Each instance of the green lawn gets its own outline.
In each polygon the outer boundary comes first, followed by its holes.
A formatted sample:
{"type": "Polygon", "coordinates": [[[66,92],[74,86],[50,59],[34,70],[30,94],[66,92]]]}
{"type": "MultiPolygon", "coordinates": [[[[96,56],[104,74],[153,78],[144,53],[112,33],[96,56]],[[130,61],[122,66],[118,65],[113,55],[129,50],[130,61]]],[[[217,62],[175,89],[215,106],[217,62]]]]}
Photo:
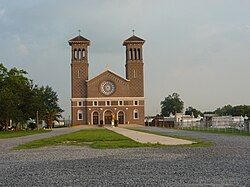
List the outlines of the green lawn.
{"type": "Polygon", "coordinates": [[[24,149],[37,148],[46,146],[61,145],[70,145],[89,146],[93,148],[97,148],[101,149],[106,148],[120,148],[141,147],[155,147],[160,146],[162,145],[154,144],[145,144],[139,143],[124,136],[116,133],[112,131],[105,129],[85,129],[87,130],[83,130],[76,132],[72,133],[53,137],[44,139],[37,140],[20,145],[14,148],[15,150],[18,149],[24,149]]]}
{"type": "Polygon", "coordinates": [[[221,134],[230,135],[248,136],[250,136],[250,133],[245,131],[241,131],[236,129],[230,128],[223,129],[213,128],[203,128],[191,127],[193,128],[189,127],[185,127],[187,128],[181,128],[181,130],[195,131],[209,133],[221,134]]]}
{"type": "Polygon", "coordinates": [[[49,130],[32,130],[24,131],[26,130],[21,130],[19,131],[0,131],[0,139],[12,138],[17,137],[25,136],[34,134],[43,133],[49,132],[49,130]]]}
{"type": "Polygon", "coordinates": [[[171,146],[188,147],[208,147],[213,145],[214,144],[210,141],[205,141],[200,139],[183,136],[169,135],[165,133],[158,132],[154,132],[149,130],[140,129],[136,128],[128,128],[128,129],[137,131],[142,132],[154,134],[164,136],[175,138],[181,139],[188,140],[195,142],[197,142],[192,144],[176,145],[168,145],[171,146]]]}

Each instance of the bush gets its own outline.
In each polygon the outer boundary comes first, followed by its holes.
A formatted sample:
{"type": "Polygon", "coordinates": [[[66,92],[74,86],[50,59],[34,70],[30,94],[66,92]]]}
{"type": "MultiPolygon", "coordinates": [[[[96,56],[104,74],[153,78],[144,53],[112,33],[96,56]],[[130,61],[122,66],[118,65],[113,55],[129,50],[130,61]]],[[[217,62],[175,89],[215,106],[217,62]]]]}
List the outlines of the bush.
{"type": "Polygon", "coordinates": [[[36,123],[32,122],[31,121],[28,125],[28,128],[32,130],[34,130],[36,127],[37,129],[37,127],[36,123]]]}

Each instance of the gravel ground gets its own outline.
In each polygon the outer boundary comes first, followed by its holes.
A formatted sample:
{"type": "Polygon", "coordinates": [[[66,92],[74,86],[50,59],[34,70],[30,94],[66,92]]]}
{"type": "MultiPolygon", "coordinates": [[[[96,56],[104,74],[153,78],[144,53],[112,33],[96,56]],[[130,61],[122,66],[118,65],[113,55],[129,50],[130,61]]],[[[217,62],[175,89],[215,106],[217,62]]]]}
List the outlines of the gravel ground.
{"type": "MultiPolygon", "coordinates": [[[[144,128],[154,131],[160,131],[169,134],[203,138],[214,142],[214,146],[206,148],[169,147],[161,148],[144,148],[122,149],[108,149],[100,150],[83,147],[69,146],[61,146],[29,150],[13,151],[1,150],[0,155],[0,186],[250,186],[250,181],[249,177],[250,171],[249,161],[250,151],[250,137],[218,135],[198,132],[180,131],[150,127],[144,128]]],[[[8,141],[17,141],[13,139],[8,141]]]]}

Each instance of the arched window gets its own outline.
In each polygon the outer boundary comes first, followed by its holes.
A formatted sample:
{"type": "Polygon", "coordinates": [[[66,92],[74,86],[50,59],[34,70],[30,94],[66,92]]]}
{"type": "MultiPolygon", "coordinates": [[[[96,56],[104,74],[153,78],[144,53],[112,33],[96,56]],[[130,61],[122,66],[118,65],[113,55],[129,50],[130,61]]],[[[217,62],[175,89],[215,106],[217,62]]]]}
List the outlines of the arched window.
{"type": "Polygon", "coordinates": [[[77,119],[79,120],[83,120],[83,114],[82,110],[78,110],[77,113],[77,119]]]}
{"type": "Polygon", "coordinates": [[[78,51],[78,60],[81,60],[82,56],[81,54],[81,50],[79,48],[78,51]]]}
{"type": "Polygon", "coordinates": [[[129,59],[132,60],[133,58],[133,52],[131,48],[129,51],[129,59]]]}
{"type": "Polygon", "coordinates": [[[136,61],[137,57],[137,51],[138,50],[134,49],[134,58],[136,61]]]}
{"type": "Polygon", "coordinates": [[[136,78],[136,70],[134,68],[133,72],[134,74],[134,78],[136,78]]]}
{"type": "Polygon", "coordinates": [[[140,49],[136,50],[138,51],[138,58],[140,61],[141,58],[140,49]]]}
{"type": "Polygon", "coordinates": [[[139,112],[136,108],[133,112],[133,115],[134,119],[139,119],[139,112]]]}
{"type": "Polygon", "coordinates": [[[99,123],[99,113],[95,111],[94,113],[93,111],[92,118],[93,121],[92,121],[94,125],[98,125],[99,123]]]}
{"type": "Polygon", "coordinates": [[[82,58],[85,58],[86,53],[84,48],[83,50],[82,48],[82,58]]]}
{"type": "Polygon", "coordinates": [[[74,59],[77,59],[77,49],[74,49],[74,59]]]}

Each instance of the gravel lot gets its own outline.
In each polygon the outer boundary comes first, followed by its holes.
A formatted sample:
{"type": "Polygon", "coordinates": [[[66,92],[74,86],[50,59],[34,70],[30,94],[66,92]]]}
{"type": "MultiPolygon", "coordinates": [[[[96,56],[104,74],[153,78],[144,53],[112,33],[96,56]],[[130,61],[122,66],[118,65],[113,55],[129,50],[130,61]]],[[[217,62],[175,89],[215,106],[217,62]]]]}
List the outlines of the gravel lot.
{"type": "MultiPolygon", "coordinates": [[[[160,131],[165,133],[206,139],[214,141],[214,146],[207,148],[188,148],[176,147],[154,148],[114,149],[97,150],[84,147],[68,146],[61,146],[29,150],[15,151],[9,151],[7,150],[23,138],[26,142],[28,137],[9,139],[9,143],[5,144],[7,148],[2,145],[4,141],[0,140],[0,186],[250,186],[250,167],[249,163],[250,157],[250,137],[219,135],[204,133],[184,131],[180,131],[150,127],[145,127],[146,129],[154,131],[160,131]]],[[[38,138],[39,135],[32,135],[33,139],[38,138]]]]}

